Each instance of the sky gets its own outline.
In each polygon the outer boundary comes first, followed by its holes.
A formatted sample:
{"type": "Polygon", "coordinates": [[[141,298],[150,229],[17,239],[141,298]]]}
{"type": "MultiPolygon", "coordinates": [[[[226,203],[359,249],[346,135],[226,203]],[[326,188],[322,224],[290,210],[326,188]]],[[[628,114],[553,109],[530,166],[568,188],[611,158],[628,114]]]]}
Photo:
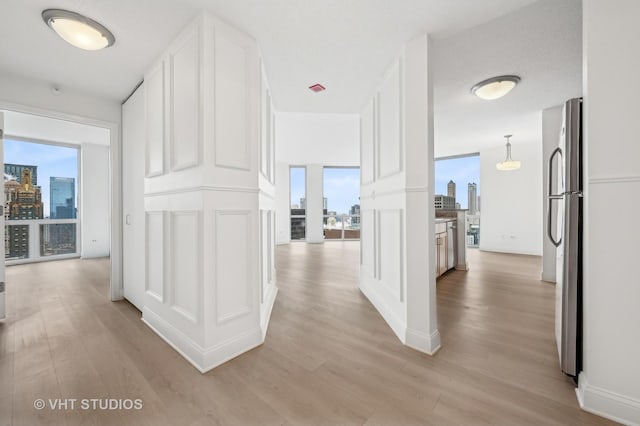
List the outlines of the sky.
{"type": "Polygon", "coordinates": [[[468,208],[468,183],[477,183],[477,195],[480,195],[480,159],[479,155],[465,157],[439,160],[435,160],[435,194],[447,195],[447,184],[452,179],[456,184],[456,201],[459,202],[462,209],[468,208]]]}
{"type": "MultiPolygon", "coordinates": [[[[324,197],[327,197],[328,211],[334,211],[339,214],[349,214],[350,207],[356,204],[360,204],[359,198],[360,184],[360,173],[359,168],[324,168],[323,177],[324,197]]],[[[305,168],[299,167],[291,167],[291,204],[300,205],[300,198],[305,198],[305,168]]]]}
{"type": "Polygon", "coordinates": [[[66,147],[10,140],[5,138],[4,145],[4,162],[7,163],[37,166],[37,185],[41,187],[42,200],[44,205],[44,216],[49,218],[49,200],[50,196],[49,185],[51,176],[58,177],[70,177],[76,179],[76,195],[78,192],[78,149],[66,147]]]}

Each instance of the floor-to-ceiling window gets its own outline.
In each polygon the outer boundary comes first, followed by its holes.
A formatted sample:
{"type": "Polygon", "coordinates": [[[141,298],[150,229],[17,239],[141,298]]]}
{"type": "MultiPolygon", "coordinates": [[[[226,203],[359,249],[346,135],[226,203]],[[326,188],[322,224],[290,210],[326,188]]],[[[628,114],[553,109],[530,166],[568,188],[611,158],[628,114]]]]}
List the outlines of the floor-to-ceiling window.
{"type": "Polygon", "coordinates": [[[77,147],[4,139],[4,206],[5,228],[5,260],[10,263],[45,260],[79,255],[78,190],[78,165],[79,151],[77,147]]]}
{"type": "Polygon", "coordinates": [[[467,247],[478,247],[480,240],[480,214],[481,208],[480,185],[480,158],[478,154],[471,154],[461,156],[441,158],[435,160],[435,204],[436,212],[440,210],[467,209],[465,226],[467,247]]]}
{"type": "Polygon", "coordinates": [[[325,167],[323,171],[323,192],[324,236],[325,240],[348,239],[360,239],[360,169],[349,167],[325,167]]]}
{"type": "Polygon", "coordinates": [[[291,240],[306,240],[306,167],[291,166],[290,169],[290,212],[291,240]]]}

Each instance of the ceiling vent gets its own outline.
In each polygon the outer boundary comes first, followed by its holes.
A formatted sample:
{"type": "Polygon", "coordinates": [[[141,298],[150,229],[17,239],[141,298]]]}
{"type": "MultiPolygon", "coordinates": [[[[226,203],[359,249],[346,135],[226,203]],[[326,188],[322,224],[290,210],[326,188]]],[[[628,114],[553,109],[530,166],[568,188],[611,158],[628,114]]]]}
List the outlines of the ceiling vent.
{"type": "Polygon", "coordinates": [[[309,86],[309,88],[310,90],[316,93],[322,92],[322,91],[326,90],[326,88],[320,84],[315,84],[311,86],[309,86]]]}

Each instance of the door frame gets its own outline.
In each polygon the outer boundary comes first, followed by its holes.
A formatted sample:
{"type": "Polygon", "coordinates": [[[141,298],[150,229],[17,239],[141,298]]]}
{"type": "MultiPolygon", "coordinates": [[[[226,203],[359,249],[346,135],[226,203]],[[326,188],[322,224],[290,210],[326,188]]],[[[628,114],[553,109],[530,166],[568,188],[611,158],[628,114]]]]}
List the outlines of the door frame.
{"type": "Polygon", "coordinates": [[[10,111],[41,116],[49,118],[73,122],[108,129],[110,133],[110,151],[109,156],[110,190],[109,196],[111,229],[110,242],[110,261],[111,265],[110,284],[110,299],[114,301],[123,299],[122,270],[122,224],[121,215],[122,207],[121,174],[121,146],[120,123],[102,120],[56,111],[0,100],[0,110],[10,111]]]}

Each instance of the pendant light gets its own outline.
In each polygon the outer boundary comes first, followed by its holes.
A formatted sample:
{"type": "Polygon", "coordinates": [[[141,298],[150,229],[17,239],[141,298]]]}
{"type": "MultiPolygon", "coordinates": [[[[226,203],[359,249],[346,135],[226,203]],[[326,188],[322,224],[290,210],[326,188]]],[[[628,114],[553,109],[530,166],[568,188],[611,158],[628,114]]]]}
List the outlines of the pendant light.
{"type": "Polygon", "coordinates": [[[520,169],[521,165],[521,161],[513,160],[511,156],[511,144],[509,140],[512,135],[506,135],[504,136],[507,140],[506,145],[506,156],[505,160],[496,164],[496,169],[500,171],[508,171],[520,169]]]}
{"type": "Polygon", "coordinates": [[[99,50],[110,46],[115,43],[115,38],[111,32],[105,27],[99,23],[75,12],[59,9],[47,9],[42,12],[42,17],[45,23],[63,39],[70,44],[78,48],[85,50],[99,50]]]}

